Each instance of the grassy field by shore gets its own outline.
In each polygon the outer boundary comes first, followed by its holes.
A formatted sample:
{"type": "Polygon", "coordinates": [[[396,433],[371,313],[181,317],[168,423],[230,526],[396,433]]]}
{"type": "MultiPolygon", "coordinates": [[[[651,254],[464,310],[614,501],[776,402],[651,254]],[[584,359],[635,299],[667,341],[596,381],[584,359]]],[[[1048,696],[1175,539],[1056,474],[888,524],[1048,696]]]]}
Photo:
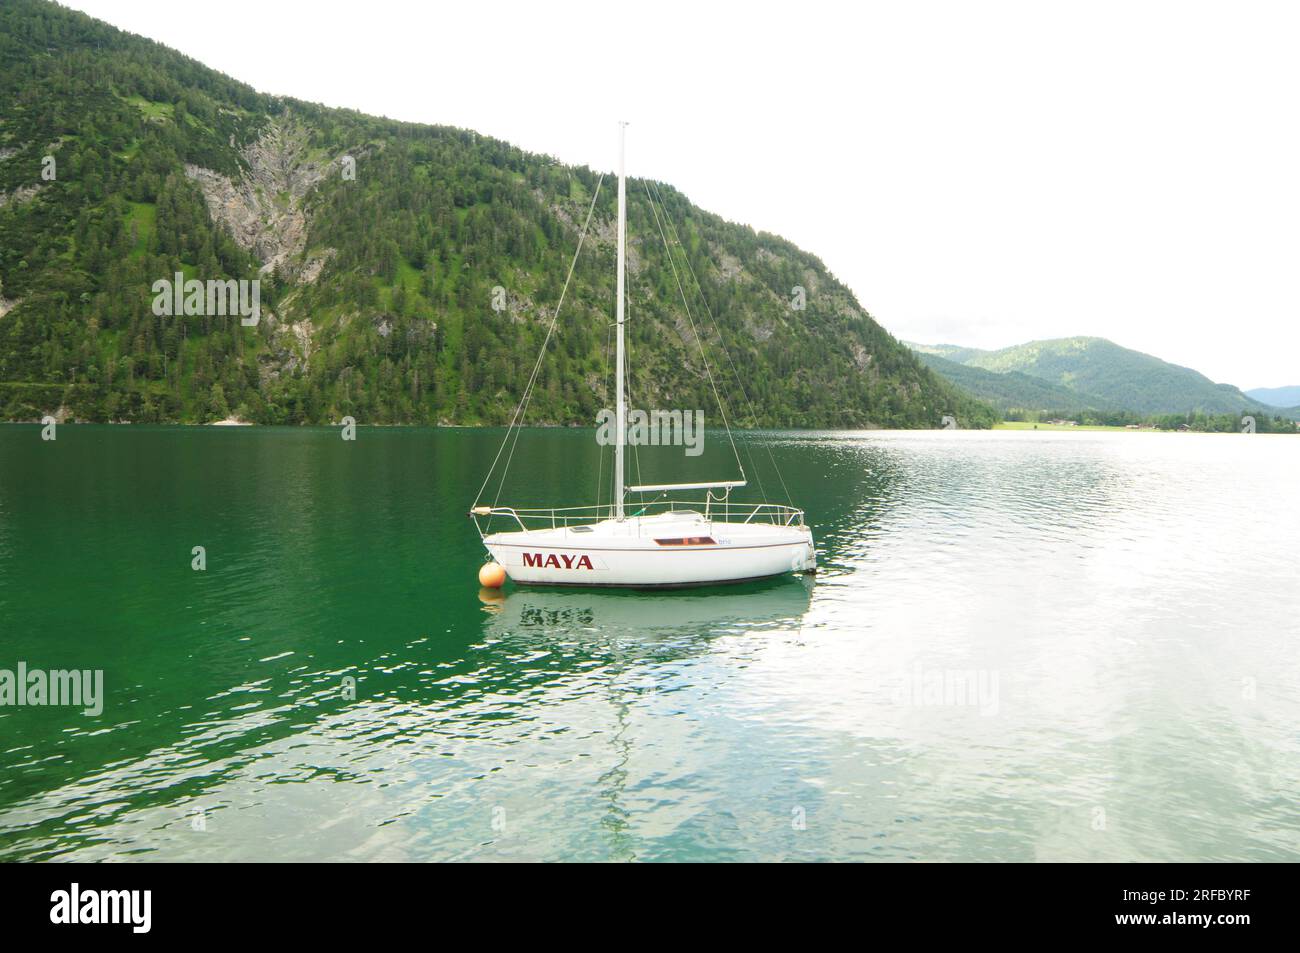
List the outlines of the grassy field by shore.
{"type": "MultiPolygon", "coordinates": [[[[1067,425],[1018,421],[1005,421],[994,424],[993,429],[998,430],[1031,430],[1054,431],[1130,431],[1126,426],[1086,425],[1067,425]]],[[[1152,428],[1143,428],[1132,432],[1159,432],[1152,428]]]]}

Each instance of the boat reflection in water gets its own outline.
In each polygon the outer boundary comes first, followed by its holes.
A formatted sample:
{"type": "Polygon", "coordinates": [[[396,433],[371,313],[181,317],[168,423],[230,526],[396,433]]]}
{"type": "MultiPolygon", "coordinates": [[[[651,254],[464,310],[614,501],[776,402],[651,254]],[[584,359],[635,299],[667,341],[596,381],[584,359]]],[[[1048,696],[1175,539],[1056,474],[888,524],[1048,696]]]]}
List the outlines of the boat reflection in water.
{"type": "Polygon", "coordinates": [[[490,618],[485,632],[490,638],[599,643],[609,640],[651,644],[677,641],[681,638],[797,628],[810,605],[814,582],[806,576],[787,576],[753,583],[659,593],[612,590],[549,589],[481,590],[479,596],[490,618]]]}
{"type": "MultiPolygon", "coordinates": [[[[494,661],[479,668],[510,671],[513,684],[527,680],[531,713],[539,697],[547,699],[544,717],[533,713],[519,723],[552,739],[592,773],[584,789],[584,803],[598,822],[587,828],[575,855],[604,860],[633,860],[655,856],[657,812],[663,808],[663,791],[679,779],[705,776],[713,759],[726,758],[728,740],[709,741],[693,716],[680,717],[695,706],[696,683],[714,684],[697,670],[751,649],[761,651],[771,640],[787,640],[800,629],[811,603],[813,583],[810,577],[788,575],[764,581],[668,592],[524,588],[482,591],[484,617],[482,654],[494,661]]],[[[486,846],[478,856],[515,859],[508,842],[486,846]]],[[[668,810],[689,825],[690,811],[668,810]]],[[[498,720],[502,706],[496,703],[492,712],[498,720]]]]}

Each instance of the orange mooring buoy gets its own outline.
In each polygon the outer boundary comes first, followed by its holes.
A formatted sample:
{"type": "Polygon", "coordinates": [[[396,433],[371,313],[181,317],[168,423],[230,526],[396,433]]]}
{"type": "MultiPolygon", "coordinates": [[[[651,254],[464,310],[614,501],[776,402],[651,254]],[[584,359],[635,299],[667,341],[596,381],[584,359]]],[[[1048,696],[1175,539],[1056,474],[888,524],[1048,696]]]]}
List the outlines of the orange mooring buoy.
{"type": "Polygon", "coordinates": [[[481,586],[491,589],[501,588],[506,579],[506,573],[503,567],[494,561],[489,561],[483,565],[479,571],[478,578],[481,586]]]}

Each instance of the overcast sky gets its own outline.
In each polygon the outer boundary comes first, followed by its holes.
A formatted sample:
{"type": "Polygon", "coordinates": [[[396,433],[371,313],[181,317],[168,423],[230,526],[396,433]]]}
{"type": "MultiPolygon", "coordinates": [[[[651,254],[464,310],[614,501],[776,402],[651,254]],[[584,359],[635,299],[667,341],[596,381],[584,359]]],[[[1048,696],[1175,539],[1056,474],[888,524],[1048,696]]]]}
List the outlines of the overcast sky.
{"type": "Polygon", "coordinates": [[[788,2],[777,4],[532,2],[275,2],[243,0],[69,0],[68,5],[172,46],[259,89],[400,119],[464,126],[567,161],[610,170],[615,162],[615,120],[628,118],[628,172],[673,183],[698,204],[733,220],[781,234],[818,255],[888,330],[903,339],[991,347],[1067,335],[1101,335],[1245,388],[1300,382],[1300,3],[928,3],[788,2]]]}

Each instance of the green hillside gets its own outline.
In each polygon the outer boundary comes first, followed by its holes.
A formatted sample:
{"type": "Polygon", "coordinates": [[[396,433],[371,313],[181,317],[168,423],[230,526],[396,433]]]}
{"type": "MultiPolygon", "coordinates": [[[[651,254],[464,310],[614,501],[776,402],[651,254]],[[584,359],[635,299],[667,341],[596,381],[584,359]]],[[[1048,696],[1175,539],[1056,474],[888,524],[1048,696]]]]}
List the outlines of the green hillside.
{"type": "Polygon", "coordinates": [[[1099,410],[1105,408],[1105,402],[1069,389],[1017,371],[998,373],[962,364],[926,351],[918,351],[919,358],[935,372],[985,403],[989,403],[1004,414],[1019,411],[1048,411],[1070,414],[1083,410],[1099,410]]]}
{"type": "Polygon", "coordinates": [[[1075,337],[1031,342],[994,351],[984,351],[943,346],[930,349],[962,365],[1002,374],[1020,373],[1067,389],[1077,394],[1084,406],[1094,404],[1144,415],[1198,413],[1214,414],[1275,413],[1277,408],[1266,407],[1231,385],[1215,383],[1200,373],[1118,345],[1097,337],[1075,337]]]}
{"type": "MultiPolygon", "coordinates": [[[[76,419],[205,422],[231,415],[261,423],[325,423],[350,414],[363,423],[502,423],[509,419],[553,315],[583,221],[598,189],[599,171],[565,165],[465,130],[403,123],[266,95],[164,47],[40,0],[10,0],[0,10],[0,357],[0,418],[29,419],[57,410],[76,419]],[[235,315],[155,315],[153,284],[178,272],[187,280],[260,279],[261,321],[246,328],[235,315]],[[58,165],[54,180],[41,178],[47,155],[58,165]]],[[[668,185],[629,180],[629,391],[638,406],[714,409],[691,323],[683,308],[672,265],[682,273],[698,330],[741,425],[934,427],[949,413],[967,427],[989,426],[994,412],[935,375],[877,324],[817,258],[786,241],[710,215],[668,185]],[[660,239],[647,190],[674,242],[671,262],[660,239]],[[806,308],[792,307],[796,285],[806,291],[806,308]],[[739,398],[741,380],[755,409],[739,398]]],[[[594,205],[592,229],[539,377],[528,422],[591,422],[607,400],[609,323],[613,307],[614,183],[607,176],[594,205]]]]}

